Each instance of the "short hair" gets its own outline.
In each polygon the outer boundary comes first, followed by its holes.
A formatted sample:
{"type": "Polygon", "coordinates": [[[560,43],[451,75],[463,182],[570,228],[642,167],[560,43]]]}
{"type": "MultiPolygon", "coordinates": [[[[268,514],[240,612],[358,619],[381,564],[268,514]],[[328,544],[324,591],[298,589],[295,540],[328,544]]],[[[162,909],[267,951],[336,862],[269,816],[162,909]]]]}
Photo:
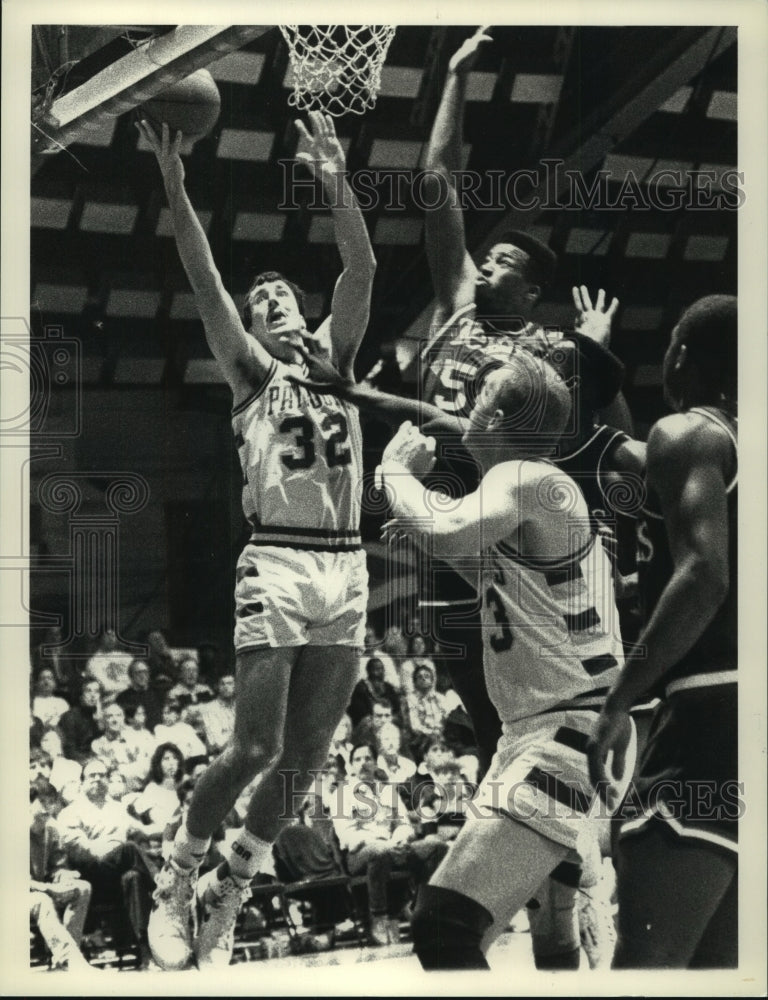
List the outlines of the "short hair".
{"type": "Polygon", "coordinates": [[[373,656],[369,658],[366,664],[366,673],[370,674],[371,666],[373,663],[377,663],[381,666],[382,670],[386,669],[384,663],[380,657],[373,656]]]}
{"type": "MultiPolygon", "coordinates": [[[[129,722],[134,719],[138,710],[141,709],[145,712],[145,718],[147,714],[146,707],[143,703],[130,703],[122,707],[124,711],[126,721],[129,722]]],[[[119,704],[116,701],[115,704],[119,704]]]]}
{"type": "Polygon", "coordinates": [[[570,332],[563,338],[566,343],[570,341],[574,344],[577,357],[573,361],[573,368],[567,360],[565,369],[558,363],[564,353],[556,341],[547,359],[566,381],[574,374],[579,378],[572,390],[575,408],[582,412],[588,409],[593,411],[602,409],[611,404],[623,385],[625,374],[625,368],[621,361],[609,350],[585,335],[575,332],[570,332]]]}
{"type": "Polygon", "coordinates": [[[44,802],[60,801],[60,796],[58,790],[46,779],[39,776],[34,781],[30,782],[29,791],[29,801],[31,803],[39,799],[44,802]]]}
{"type": "Polygon", "coordinates": [[[375,747],[370,743],[366,741],[363,741],[353,744],[349,754],[349,760],[352,761],[357,751],[362,748],[365,748],[369,750],[373,759],[376,756],[375,747]]]}
{"type": "Polygon", "coordinates": [[[246,330],[250,330],[253,318],[250,300],[252,292],[258,287],[269,282],[281,281],[289,287],[295,297],[299,311],[306,318],[305,305],[305,294],[300,287],[278,271],[267,271],[259,273],[255,276],[248,290],[242,316],[246,330]]]}
{"type": "Polygon", "coordinates": [[[530,441],[532,449],[539,451],[547,448],[552,449],[565,428],[571,412],[571,396],[562,377],[547,360],[535,357],[525,350],[519,350],[499,370],[504,376],[497,391],[495,404],[503,413],[502,431],[530,441]]]}
{"type": "Polygon", "coordinates": [[[177,767],[175,777],[176,782],[180,779],[183,772],[184,756],[174,743],[166,742],[159,745],[155,750],[152,756],[150,764],[150,779],[157,784],[161,783],[164,777],[161,768],[161,761],[166,752],[170,752],[177,758],[177,767]]]}
{"type": "Polygon", "coordinates": [[[517,230],[508,230],[494,240],[494,244],[507,243],[513,245],[527,254],[529,259],[526,265],[526,278],[542,287],[552,282],[558,261],[557,255],[547,244],[526,232],[517,230]]]}
{"type": "Polygon", "coordinates": [[[136,667],[139,666],[144,667],[148,673],[151,672],[149,665],[145,660],[139,657],[135,657],[130,663],[128,667],[128,675],[132,678],[136,667]]]}
{"type": "Polygon", "coordinates": [[[380,697],[372,698],[371,705],[371,715],[373,711],[373,708],[377,705],[388,709],[394,713],[394,707],[391,700],[384,696],[380,697]]]}
{"type": "Polygon", "coordinates": [[[707,383],[719,389],[732,398],[736,397],[737,383],[737,346],[738,326],[737,297],[732,295],[714,294],[699,299],[684,311],[677,324],[678,331],[687,347],[689,357],[695,362],[707,383]]]}

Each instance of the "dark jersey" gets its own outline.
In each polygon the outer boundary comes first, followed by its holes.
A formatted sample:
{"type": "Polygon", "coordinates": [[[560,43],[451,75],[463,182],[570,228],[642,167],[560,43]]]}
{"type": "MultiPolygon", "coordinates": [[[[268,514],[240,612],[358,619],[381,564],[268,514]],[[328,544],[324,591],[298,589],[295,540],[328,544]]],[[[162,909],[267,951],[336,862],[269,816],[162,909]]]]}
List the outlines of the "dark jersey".
{"type": "Polygon", "coordinates": [[[590,515],[591,527],[601,538],[615,567],[617,559],[617,524],[619,519],[636,518],[640,508],[639,490],[633,490],[631,479],[621,482],[610,482],[606,477],[611,452],[620,444],[631,440],[625,432],[604,425],[595,428],[594,433],[585,443],[570,453],[553,459],[554,463],[576,482],[585,498],[590,515]]]}
{"type": "MultiPolygon", "coordinates": [[[[675,681],[695,675],[716,673],[735,670],[737,665],[737,549],[738,541],[737,518],[737,471],[727,486],[729,581],[727,597],[708,626],[690,650],[664,677],[664,684],[668,692],[675,681]]],[[[673,573],[674,567],[665,525],[655,496],[649,495],[638,520],[638,578],[643,616],[643,620],[647,622],[673,573]]],[[[695,413],[721,427],[732,440],[734,452],[734,470],[736,470],[737,455],[736,420],[719,409],[696,407],[687,412],[695,413]]]]}
{"type": "MultiPolygon", "coordinates": [[[[499,330],[475,318],[476,306],[469,304],[456,312],[442,327],[420,355],[422,399],[449,415],[467,418],[473,408],[481,380],[488,371],[508,361],[517,350],[525,350],[542,357],[561,336],[557,333],[552,333],[533,323],[529,323],[519,331],[499,330]]],[[[435,468],[426,482],[430,489],[439,489],[454,497],[463,496],[475,490],[479,483],[478,468],[471,456],[454,441],[448,443],[437,440],[435,468]]],[[[474,604],[477,600],[475,591],[455,572],[437,560],[430,560],[429,579],[421,579],[422,604],[474,604]]]]}

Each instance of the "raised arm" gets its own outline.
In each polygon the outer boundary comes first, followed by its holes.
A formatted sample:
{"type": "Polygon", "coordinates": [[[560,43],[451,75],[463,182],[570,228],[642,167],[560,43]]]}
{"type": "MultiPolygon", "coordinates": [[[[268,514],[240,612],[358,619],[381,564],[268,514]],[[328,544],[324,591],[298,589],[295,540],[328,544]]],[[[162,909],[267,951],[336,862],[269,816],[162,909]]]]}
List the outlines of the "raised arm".
{"type": "Polygon", "coordinates": [[[358,202],[347,180],[345,155],[336,135],[332,117],[317,111],[309,112],[311,131],[299,120],[296,125],[301,137],[297,158],[306,164],[321,182],[332,213],[336,239],[343,267],[334,289],[331,312],[314,336],[321,342],[329,333],[334,360],[342,373],[351,377],[354,361],[369,320],[371,295],[376,263],[367,228],[358,202]]]}
{"type": "Polygon", "coordinates": [[[439,328],[458,309],[473,302],[477,270],[467,250],[463,214],[453,174],[461,168],[462,126],[466,96],[467,75],[476,60],[478,50],[482,44],[492,40],[481,27],[475,34],[465,41],[450,60],[445,86],[430,137],[425,162],[425,200],[438,206],[425,212],[425,247],[437,301],[432,327],[439,328]]]}
{"type": "Polygon", "coordinates": [[[197,307],[203,323],[208,344],[237,399],[238,390],[246,389],[253,380],[263,376],[272,362],[265,349],[247,334],[231,297],[224,287],[204,232],[190,201],[184,185],[184,169],[179,152],[182,135],[179,131],[170,139],[168,126],[164,123],[159,137],[149,123],[143,119],[137,126],[155,153],[162,175],[179,255],[194,293],[197,307]]]}

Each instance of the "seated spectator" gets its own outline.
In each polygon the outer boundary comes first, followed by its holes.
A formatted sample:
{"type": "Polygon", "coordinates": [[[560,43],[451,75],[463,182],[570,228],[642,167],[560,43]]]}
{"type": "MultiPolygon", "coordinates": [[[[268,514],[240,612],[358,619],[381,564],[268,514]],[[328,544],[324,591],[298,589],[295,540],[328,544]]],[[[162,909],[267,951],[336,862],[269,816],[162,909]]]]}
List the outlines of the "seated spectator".
{"type": "Polygon", "coordinates": [[[399,685],[399,674],[394,660],[389,654],[383,651],[382,642],[371,625],[366,625],[364,649],[360,662],[360,680],[365,680],[367,676],[367,664],[372,656],[378,658],[384,666],[385,676],[386,681],[397,689],[399,685]]]}
{"type": "Polygon", "coordinates": [[[153,884],[152,870],[142,849],[131,837],[145,843],[147,839],[143,827],[129,815],[124,805],[108,798],[107,769],[101,760],[93,757],[84,763],[80,795],[69,805],[64,808],[58,817],[62,846],[67,853],[69,863],[92,885],[92,903],[115,905],[113,929],[117,946],[124,947],[132,943],[139,947],[141,967],[149,967],[150,955],[146,936],[153,884]]]}
{"type": "Polygon", "coordinates": [[[131,791],[138,791],[143,788],[149,773],[149,759],[144,748],[136,738],[134,730],[126,726],[124,712],[121,706],[116,703],[107,707],[104,712],[104,734],[93,741],[91,745],[92,754],[103,760],[108,768],[119,768],[125,778],[127,786],[131,791]]]}
{"type": "Polygon", "coordinates": [[[352,726],[357,726],[363,718],[372,714],[374,702],[385,700],[389,702],[395,715],[399,715],[399,697],[396,689],[385,680],[384,666],[381,660],[375,656],[368,660],[366,667],[366,679],[358,681],[353,691],[347,712],[352,722],[352,726]]]}
{"type": "Polygon", "coordinates": [[[149,763],[157,745],[157,741],[153,733],[149,731],[146,725],[147,719],[146,709],[141,703],[125,708],[125,718],[127,727],[131,730],[132,737],[140,748],[143,757],[147,763],[147,775],[149,772],[149,763]]]}
{"type": "Polygon", "coordinates": [[[407,726],[412,735],[411,748],[418,760],[422,758],[429,740],[441,735],[444,720],[447,715],[443,696],[436,691],[434,669],[425,663],[421,663],[413,672],[414,693],[405,699],[405,713],[407,726]]]}
{"type": "Polygon", "coordinates": [[[181,720],[181,709],[178,701],[169,693],[166,697],[162,712],[162,722],[155,727],[154,735],[158,743],[173,743],[179,750],[184,758],[206,755],[206,746],[200,739],[191,725],[181,720]]]}
{"type": "Polygon", "coordinates": [[[334,827],[349,873],[353,875],[365,873],[368,884],[371,940],[375,944],[384,944],[399,939],[396,916],[403,904],[402,896],[396,899],[388,895],[388,876],[393,871],[408,871],[420,882],[427,882],[447,850],[446,844],[436,837],[420,840],[415,839],[417,832],[407,815],[407,809],[393,785],[387,784],[385,773],[368,762],[361,766],[357,778],[346,784],[342,810],[333,814],[334,827]]]}
{"type": "Polygon", "coordinates": [[[154,752],[150,766],[150,779],[145,788],[131,804],[131,812],[155,832],[161,834],[179,807],[177,789],[183,775],[183,756],[174,743],[167,742],[159,745],[154,752]]]}
{"type": "Polygon", "coordinates": [[[393,624],[386,627],[382,643],[382,650],[398,662],[405,658],[407,654],[408,645],[401,626],[396,624],[393,624]]]}
{"type": "Polygon", "coordinates": [[[129,791],[127,780],[119,767],[114,766],[108,769],[107,777],[108,795],[113,801],[122,802],[127,806],[134,799],[136,794],[129,791]]]}
{"type": "Polygon", "coordinates": [[[196,705],[212,700],[214,696],[210,686],[199,681],[199,668],[197,660],[191,656],[187,656],[180,661],[178,669],[179,682],[169,690],[168,695],[176,700],[180,706],[183,721],[187,721],[185,713],[189,706],[196,705]]]}
{"type": "Polygon", "coordinates": [[[412,759],[401,754],[402,736],[400,728],[394,723],[385,723],[378,734],[378,750],[377,767],[385,773],[389,782],[399,784],[406,782],[416,773],[416,765],[412,759]]]}
{"type": "Polygon", "coordinates": [[[31,817],[30,822],[30,914],[50,952],[53,969],[91,969],[80,951],[83,930],[91,899],[91,885],[79,877],[79,873],[67,868],[55,820],[62,803],[54,787],[44,779],[38,778],[30,784],[31,817]]]}
{"type": "Polygon", "coordinates": [[[352,749],[351,735],[352,733],[352,724],[349,716],[346,712],[342,717],[334,733],[330,747],[328,752],[329,758],[337,759],[346,771],[349,761],[349,756],[352,749]]]}
{"type": "Polygon", "coordinates": [[[82,764],[91,755],[91,743],[101,734],[101,726],[97,717],[100,706],[100,687],[98,681],[85,679],[82,684],[78,704],[64,712],[59,721],[58,729],[61,735],[64,756],[82,764]]]}
{"type": "Polygon", "coordinates": [[[35,758],[36,750],[30,751],[30,768],[33,768],[33,758],[39,762],[38,766],[40,775],[50,781],[60,795],[64,804],[69,804],[80,790],[82,765],[63,756],[62,742],[57,729],[48,729],[43,733],[40,746],[37,751],[40,756],[35,758]]]}
{"type": "Polygon", "coordinates": [[[134,659],[129,666],[129,676],[130,686],[115,697],[116,702],[124,709],[127,717],[130,710],[140,705],[144,708],[146,715],[146,725],[148,729],[153,730],[156,724],[161,721],[163,695],[150,686],[150,670],[147,664],[142,660],[134,659]]]}
{"type": "Polygon", "coordinates": [[[75,686],[79,688],[79,678],[71,662],[62,652],[64,641],[61,626],[55,625],[47,628],[44,633],[42,641],[30,650],[30,660],[34,675],[43,667],[52,669],[56,680],[56,688],[58,692],[69,698],[73,685],[73,680],[78,682],[75,686]]]}
{"type": "Polygon", "coordinates": [[[85,677],[97,680],[101,686],[104,707],[113,703],[118,694],[127,689],[130,685],[129,668],[133,658],[128,652],[119,649],[116,635],[113,630],[106,630],[102,635],[96,650],[87,662],[84,673],[85,677]]]}
{"type": "Polygon", "coordinates": [[[357,725],[353,731],[352,740],[354,744],[365,742],[369,743],[375,747],[377,743],[380,730],[384,725],[393,721],[394,716],[392,704],[388,699],[381,698],[374,701],[370,715],[364,717],[357,725]]]}
{"type": "Polygon", "coordinates": [[[413,674],[416,667],[421,664],[427,664],[436,676],[436,669],[434,661],[427,652],[427,641],[424,636],[417,634],[410,637],[408,644],[407,657],[401,662],[399,667],[400,685],[402,693],[405,697],[414,693],[413,674]]]}
{"type": "Polygon", "coordinates": [[[220,677],[216,685],[216,699],[201,705],[198,709],[201,719],[207,747],[210,754],[218,754],[230,743],[233,734],[235,711],[234,707],[235,687],[234,673],[228,672],[220,677]]]}
{"type": "Polygon", "coordinates": [[[69,710],[70,706],[66,699],[56,694],[57,688],[57,682],[53,669],[49,667],[42,667],[37,673],[34,685],[35,693],[32,702],[32,715],[38,718],[42,723],[44,727],[56,727],[62,715],[69,710]]]}
{"type": "Polygon", "coordinates": [[[422,804],[427,801],[431,801],[435,794],[435,786],[440,784],[444,777],[450,777],[454,775],[457,762],[455,755],[442,737],[435,737],[427,743],[423,761],[417,766],[417,770],[411,781],[411,806],[416,812],[420,812],[422,804]]]}
{"type": "Polygon", "coordinates": [[[463,706],[460,705],[448,712],[444,721],[443,732],[445,742],[452,751],[456,758],[462,773],[468,781],[477,784],[480,776],[480,752],[472,722],[463,706]]]}
{"type": "Polygon", "coordinates": [[[347,770],[347,776],[353,778],[357,776],[362,766],[366,764],[374,764],[376,755],[373,744],[365,743],[355,743],[350,753],[349,764],[347,770]]]}

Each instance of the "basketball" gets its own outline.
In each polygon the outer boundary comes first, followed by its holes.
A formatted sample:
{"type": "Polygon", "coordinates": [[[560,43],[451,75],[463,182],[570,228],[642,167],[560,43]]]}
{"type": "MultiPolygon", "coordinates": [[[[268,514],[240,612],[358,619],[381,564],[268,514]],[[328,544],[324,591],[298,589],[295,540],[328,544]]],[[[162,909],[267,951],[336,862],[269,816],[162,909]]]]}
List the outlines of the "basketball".
{"type": "Polygon", "coordinates": [[[161,123],[167,123],[172,136],[177,131],[181,131],[187,139],[197,140],[208,134],[216,124],[220,113],[221,100],[217,86],[210,72],[206,69],[199,69],[147,101],[138,109],[140,117],[146,117],[159,133],[161,123]]]}

